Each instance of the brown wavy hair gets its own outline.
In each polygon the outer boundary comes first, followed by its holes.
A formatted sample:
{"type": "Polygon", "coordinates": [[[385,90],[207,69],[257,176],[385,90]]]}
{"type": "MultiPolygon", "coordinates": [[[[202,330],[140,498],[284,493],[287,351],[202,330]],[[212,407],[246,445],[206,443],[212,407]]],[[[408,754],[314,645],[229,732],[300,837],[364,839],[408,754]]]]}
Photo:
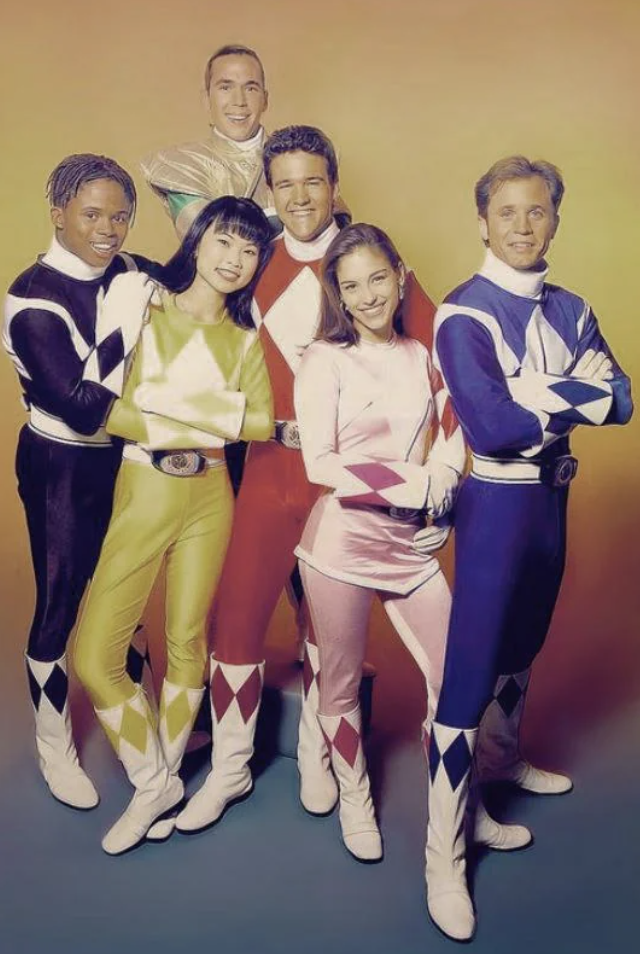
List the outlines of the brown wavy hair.
{"type": "Polygon", "coordinates": [[[543,160],[532,161],[521,155],[514,155],[497,161],[478,181],[475,186],[475,197],[478,214],[486,219],[489,202],[494,193],[507,181],[522,178],[541,177],[547,185],[552,203],[557,214],[564,192],[564,183],[560,170],[550,162],[543,160]]]}
{"type": "MultiPolygon", "coordinates": [[[[364,223],[357,223],[344,227],[329,245],[321,264],[321,283],[322,287],[320,321],[316,339],[348,345],[356,344],[359,340],[360,336],[351,318],[342,307],[337,276],[337,269],[341,259],[360,248],[367,247],[380,250],[396,273],[404,265],[395,245],[386,233],[376,226],[364,223]]],[[[400,300],[393,319],[393,328],[398,334],[403,334],[402,310],[402,300],[400,300]]]]}

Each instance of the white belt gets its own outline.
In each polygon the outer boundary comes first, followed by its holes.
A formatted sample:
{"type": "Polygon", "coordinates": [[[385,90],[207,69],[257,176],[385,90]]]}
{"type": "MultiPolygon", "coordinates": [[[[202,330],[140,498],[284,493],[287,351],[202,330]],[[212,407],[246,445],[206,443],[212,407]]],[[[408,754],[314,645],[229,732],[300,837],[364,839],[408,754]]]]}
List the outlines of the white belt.
{"type": "MultiPolygon", "coordinates": [[[[139,445],[134,443],[126,443],[123,449],[123,459],[153,466],[152,457],[152,452],[145,449],[139,445]]],[[[225,465],[225,460],[223,456],[222,458],[207,458],[205,465],[205,469],[209,469],[215,467],[225,465]]],[[[172,453],[170,450],[166,453],[172,453]]]]}
{"type": "Polygon", "coordinates": [[[108,447],[112,446],[111,439],[103,425],[95,433],[88,435],[76,432],[60,419],[52,416],[33,405],[30,408],[30,428],[35,432],[58,441],[71,444],[85,446],[90,445],[108,447]]]}
{"type": "Polygon", "coordinates": [[[541,466],[534,462],[516,459],[508,460],[500,460],[472,455],[472,475],[476,478],[490,482],[512,482],[525,484],[540,483],[541,466]]]}

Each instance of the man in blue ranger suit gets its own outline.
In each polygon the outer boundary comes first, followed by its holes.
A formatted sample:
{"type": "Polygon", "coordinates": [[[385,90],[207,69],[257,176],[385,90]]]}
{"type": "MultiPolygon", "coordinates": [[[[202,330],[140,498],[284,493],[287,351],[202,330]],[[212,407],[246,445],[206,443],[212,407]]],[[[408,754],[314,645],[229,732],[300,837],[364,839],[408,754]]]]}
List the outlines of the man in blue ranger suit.
{"type": "Polygon", "coordinates": [[[546,637],[562,579],[565,557],[568,484],[576,473],[577,461],[570,455],[568,434],[577,424],[625,424],[632,415],[631,384],[611,354],[589,305],[579,296],[546,282],[547,266],[544,257],[555,234],[564,186],[559,170],[550,163],[516,156],[500,160],[478,181],[475,191],[481,237],[488,249],[482,269],[448,296],[436,315],[436,356],[472,454],[472,469],[459,494],[455,515],[456,539],[455,587],[443,686],[433,730],[430,757],[430,815],[426,862],[429,911],[435,923],[448,935],[462,941],[472,936],[476,921],[466,885],[463,819],[474,749],[481,780],[507,780],[536,793],[560,793],[572,789],[570,778],[536,769],[519,755],[518,734],[531,665],[546,637]]]}

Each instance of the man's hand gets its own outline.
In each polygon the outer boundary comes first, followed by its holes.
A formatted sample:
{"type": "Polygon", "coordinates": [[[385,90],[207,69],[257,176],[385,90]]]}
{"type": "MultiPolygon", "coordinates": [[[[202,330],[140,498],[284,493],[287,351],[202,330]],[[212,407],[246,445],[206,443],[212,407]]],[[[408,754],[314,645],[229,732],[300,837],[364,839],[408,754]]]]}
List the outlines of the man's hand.
{"type": "Polygon", "coordinates": [[[148,309],[149,302],[156,286],[147,274],[142,272],[125,272],[114,277],[106,294],[100,292],[97,301],[96,339],[98,344],[105,340],[114,330],[119,329],[123,339],[124,354],[128,355],[136,344],[148,309]]]}
{"type": "Polygon", "coordinates": [[[597,352],[592,349],[588,349],[577,362],[570,374],[571,377],[590,378],[597,380],[609,380],[613,378],[613,367],[612,362],[608,356],[603,352],[597,352]]]}

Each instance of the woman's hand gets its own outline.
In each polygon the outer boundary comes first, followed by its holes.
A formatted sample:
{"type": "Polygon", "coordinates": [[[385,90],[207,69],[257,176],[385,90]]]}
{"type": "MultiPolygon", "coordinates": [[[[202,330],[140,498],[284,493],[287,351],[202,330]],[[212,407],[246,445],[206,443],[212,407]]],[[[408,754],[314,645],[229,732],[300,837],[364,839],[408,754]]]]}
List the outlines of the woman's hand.
{"type": "Polygon", "coordinates": [[[459,475],[456,470],[443,463],[428,460],[425,466],[429,476],[429,487],[426,500],[426,508],[429,516],[435,518],[441,517],[449,511],[453,505],[459,481],[459,475]]]}
{"type": "Polygon", "coordinates": [[[446,542],[451,531],[451,523],[448,517],[441,517],[441,518],[420,530],[414,535],[411,546],[414,551],[423,555],[427,555],[441,548],[446,542]]]}

